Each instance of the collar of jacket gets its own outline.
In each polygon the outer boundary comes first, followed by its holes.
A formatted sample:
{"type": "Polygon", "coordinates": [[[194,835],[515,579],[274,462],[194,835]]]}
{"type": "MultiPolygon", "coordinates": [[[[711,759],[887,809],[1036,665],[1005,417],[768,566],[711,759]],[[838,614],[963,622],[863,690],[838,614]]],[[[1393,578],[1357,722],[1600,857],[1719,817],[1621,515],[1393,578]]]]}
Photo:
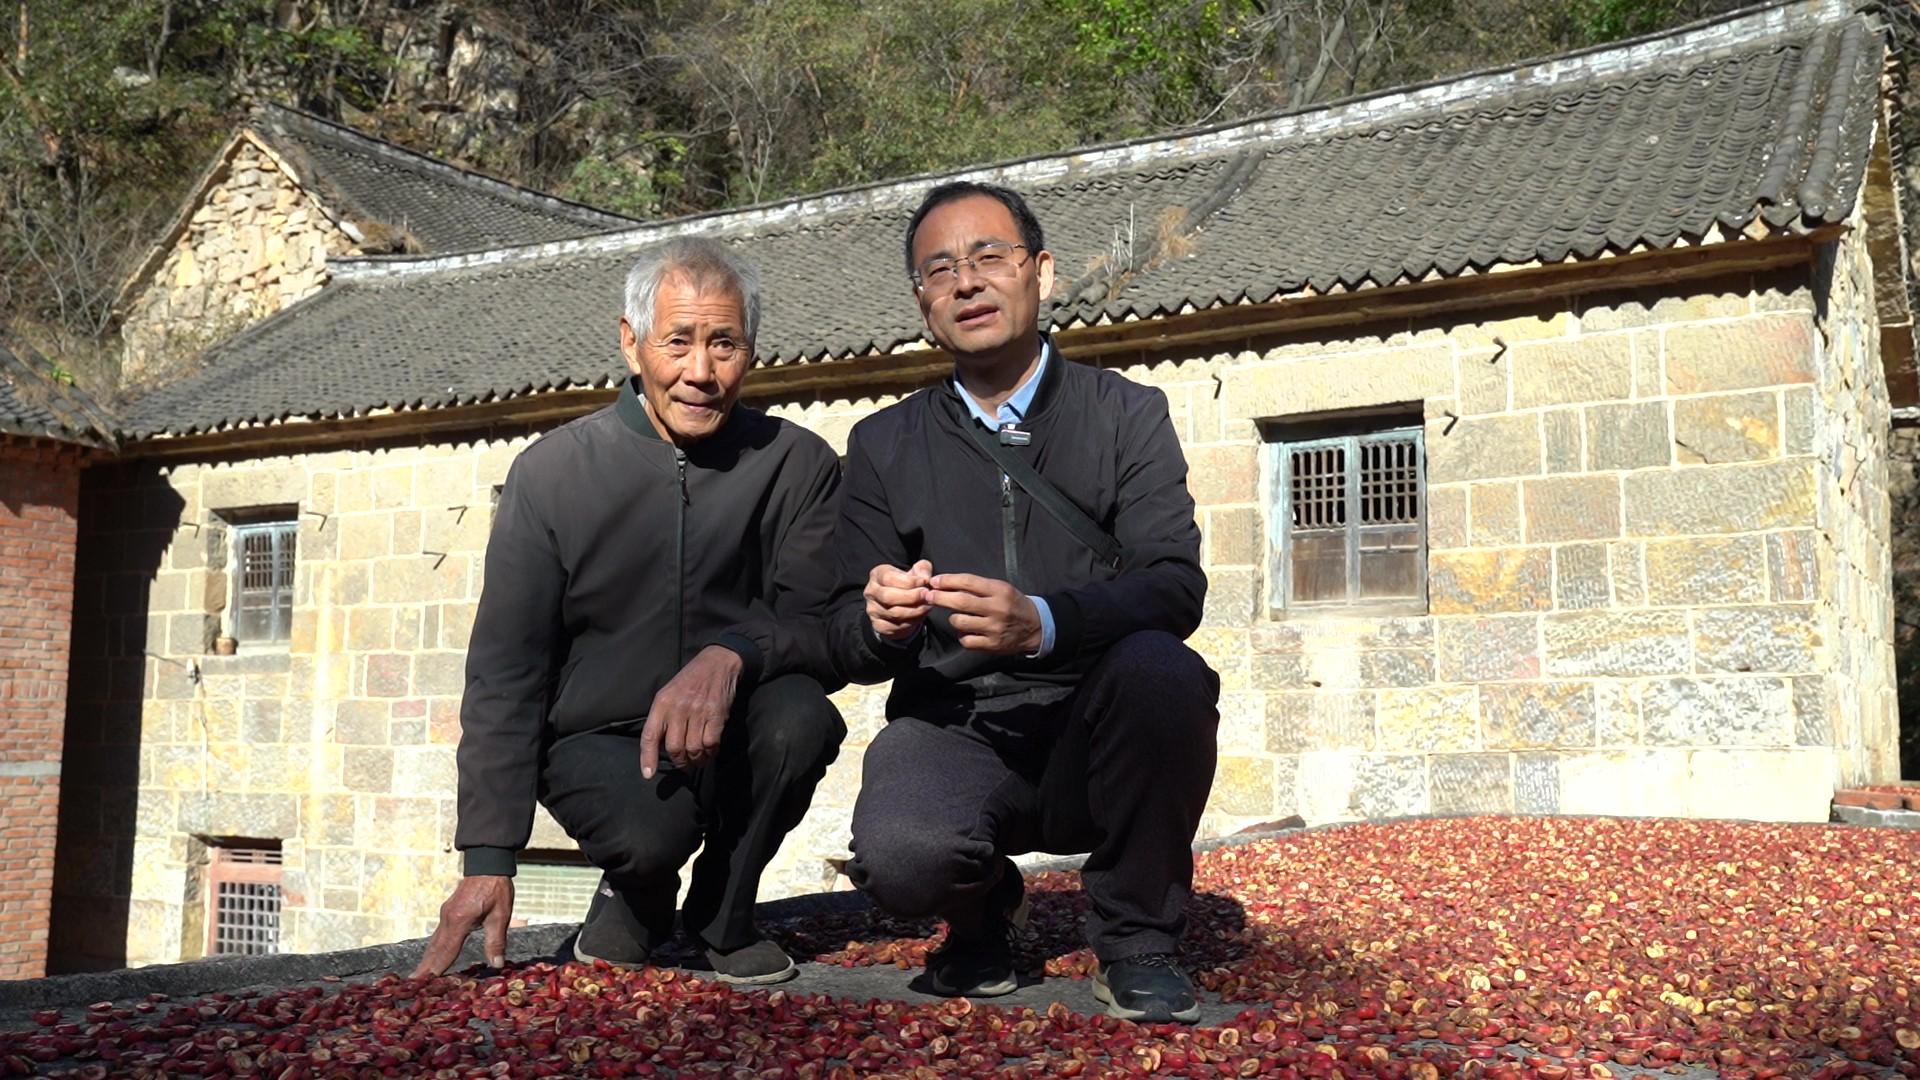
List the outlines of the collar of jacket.
{"type": "MultiPolygon", "coordinates": [[[[665,445],[671,445],[654,426],[641,395],[638,376],[629,376],[615,402],[615,413],[629,429],[646,440],[665,445]]],[[[743,426],[739,418],[740,406],[737,401],[722,427],[712,435],[687,448],[689,456],[700,448],[723,445],[736,436],[743,426]]]]}
{"type": "MultiPolygon", "coordinates": [[[[1049,334],[1040,333],[1042,349],[1048,354],[1048,361],[1044,366],[1030,406],[1022,422],[1029,423],[1044,415],[1063,378],[1063,369],[1067,361],[1054,344],[1049,334]]],[[[961,390],[956,387],[956,378],[945,378],[936,387],[934,392],[946,394],[958,406],[960,419],[970,423],[973,418],[959,398],[961,390]]],[[[641,420],[646,423],[644,411],[641,420]]]]}

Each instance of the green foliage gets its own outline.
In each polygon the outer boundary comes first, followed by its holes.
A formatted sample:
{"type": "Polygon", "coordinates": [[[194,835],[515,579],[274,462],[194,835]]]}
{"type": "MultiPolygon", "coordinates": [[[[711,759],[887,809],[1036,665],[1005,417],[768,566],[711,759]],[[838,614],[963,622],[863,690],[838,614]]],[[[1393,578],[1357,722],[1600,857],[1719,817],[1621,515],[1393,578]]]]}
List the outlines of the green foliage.
{"type": "Polygon", "coordinates": [[[644,169],[626,166],[589,156],[579,159],[559,193],[574,200],[639,219],[658,214],[661,200],[654,186],[652,173],[644,169]]]}
{"type": "Polygon", "coordinates": [[[1109,72],[1147,104],[1148,122],[1184,124],[1217,99],[1218,68],[1216,56],[1230,21],[1222,6],[1232,7],[1236,22],[1255,6],[1242,1],[1224,5],[1218,0],[1191,0],[1185,3],[1168,3],[1161,0],[1049,0],[1050,5],[1066,14],[1073,23],[1075,53],[1091,72],[1109,72]]]}
{"type": "Polygon", "coordinates": [[[1664,0],[1581,0],[1573,6],[1571,14],[1578,34],[1587,42],[1599,43],[1612,41],[1649,32],[1673,20],[1678,5],[1664,0]]]}
{"type": "Polygon", "coordinates": [[[0,320],[40,323],[75,339],[106,332],[117,287],[211,153],[253,101],[273,100],[373,125],[376,134],[521,182],[642,218],[703,211],[1286,109],[1639,32],[1732,7],[1741,0],[578,0],[472,0],[453,6],[411,0],[0,0],[0,15],[26,33],[0,56],[0,320]]]}
{"type": "Polygon", "coordinates": [[[386,63],[368,30],[338,18],[324,0],[14,0],[4,6],[10,45],[0,57],[0,321],[38,322],[72,333],[98,335],[107,329],[120,279],[144,244],[151,242],[176,200],[249,99],[267,94],[321,108],[367,91],[386,63]]]}

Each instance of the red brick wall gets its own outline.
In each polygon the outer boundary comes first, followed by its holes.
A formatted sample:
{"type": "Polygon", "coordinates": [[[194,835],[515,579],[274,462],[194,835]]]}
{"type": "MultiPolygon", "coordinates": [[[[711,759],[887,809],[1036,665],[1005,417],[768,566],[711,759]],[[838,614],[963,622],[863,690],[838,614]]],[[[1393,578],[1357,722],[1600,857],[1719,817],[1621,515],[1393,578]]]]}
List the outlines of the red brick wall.
{"type": "Polygon", "coordinates": [[[31,978],[44,974],[58,807],[73,592],[81,452],[52,442],[0,437],[0,978],[31,978]]]}

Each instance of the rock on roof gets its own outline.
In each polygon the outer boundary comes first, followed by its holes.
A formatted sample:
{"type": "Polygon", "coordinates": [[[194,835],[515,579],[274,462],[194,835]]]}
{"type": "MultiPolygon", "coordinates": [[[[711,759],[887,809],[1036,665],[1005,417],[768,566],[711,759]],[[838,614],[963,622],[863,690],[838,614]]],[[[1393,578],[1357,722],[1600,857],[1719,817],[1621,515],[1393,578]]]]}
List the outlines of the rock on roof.
{"type": "Polygon", "coordinates": [[[349,417],[380,409],[437,408],[613,382],[625,373],[616,349],[621,279],[637,248],[669,234],[701,233],[735,244],[762,268],[767,294],[759,362],[781,364],[890,352],[923,340],[900,256],[903,227],[922,193],[937,180],[962,177],[1004,183],[1028,194],[1061,269],[1048,319],[1057,327],[1131,319],[1337,289],[1391,285],[1502,265],[1519,265],[1811,229],[1845,221],[1855,205],[1878,107],[1882,39],[1844,0],[1771,7],[1663,35],[1321,109],[663,223],[583,240],[441,259],[340,263],[328,288],[209,352],[205,369],[132,403],[127,422],[135,437],[202,432],[297,417],[349,417]]]}
{"type": "Polygon", "coordinates": [[[0,433],[48,439],[90,446],[111,445],[114,423],[110,415],[83,391],[63,378],[53,364],[0,326],[0,433]]]}
{"type": "Polygon", "coordinates": [[[336,216],[360,223],[375,223],[413,235],[426,253],[462,252],[572,238],[633,226],[634,219],[496,180],[296,110],[270,105],[260,109],[251,129],[295,169],[296,175],[336,216]]]}

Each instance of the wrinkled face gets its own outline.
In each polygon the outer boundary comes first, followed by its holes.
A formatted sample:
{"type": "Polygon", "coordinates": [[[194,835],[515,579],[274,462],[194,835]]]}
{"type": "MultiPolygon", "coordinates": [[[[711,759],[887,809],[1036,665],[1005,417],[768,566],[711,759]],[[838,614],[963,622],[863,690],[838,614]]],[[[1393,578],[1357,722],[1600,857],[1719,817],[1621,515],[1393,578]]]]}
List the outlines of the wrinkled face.
{"type": "MultiPolygon", "coordinates": [[[[1019,264],[1006,276],[991,276],[962,261],[944,285],[929,283],[916,288],[917,301],[931,337],[957,359],[1030,348],[1038,329],[1037,318],[1040,302],[1050,293],[1055,273],[1050,252],[1029,252],[1022,246],[1010,256],[1019,264]]],[[[1022,239],[1011,212],[995,198],[975,194],[940,205],[924,217],[913,239],[913,266],[924,271],[933,261],[973,256],[987,245],[1022,245],[1022,239]]]]}
{"type": "Polygon", "coordinates": [[[729,289],[700,289],[671,273],[661,283],[654,301],[653,324],[642,331],[621,318],[622,350],[631,371],[639,377],[653,424],[662,437],[683,448],[718,431],[736,400],[752,356],[752,346],[745,336],[745,311],[741,298],[729,289]]]}

